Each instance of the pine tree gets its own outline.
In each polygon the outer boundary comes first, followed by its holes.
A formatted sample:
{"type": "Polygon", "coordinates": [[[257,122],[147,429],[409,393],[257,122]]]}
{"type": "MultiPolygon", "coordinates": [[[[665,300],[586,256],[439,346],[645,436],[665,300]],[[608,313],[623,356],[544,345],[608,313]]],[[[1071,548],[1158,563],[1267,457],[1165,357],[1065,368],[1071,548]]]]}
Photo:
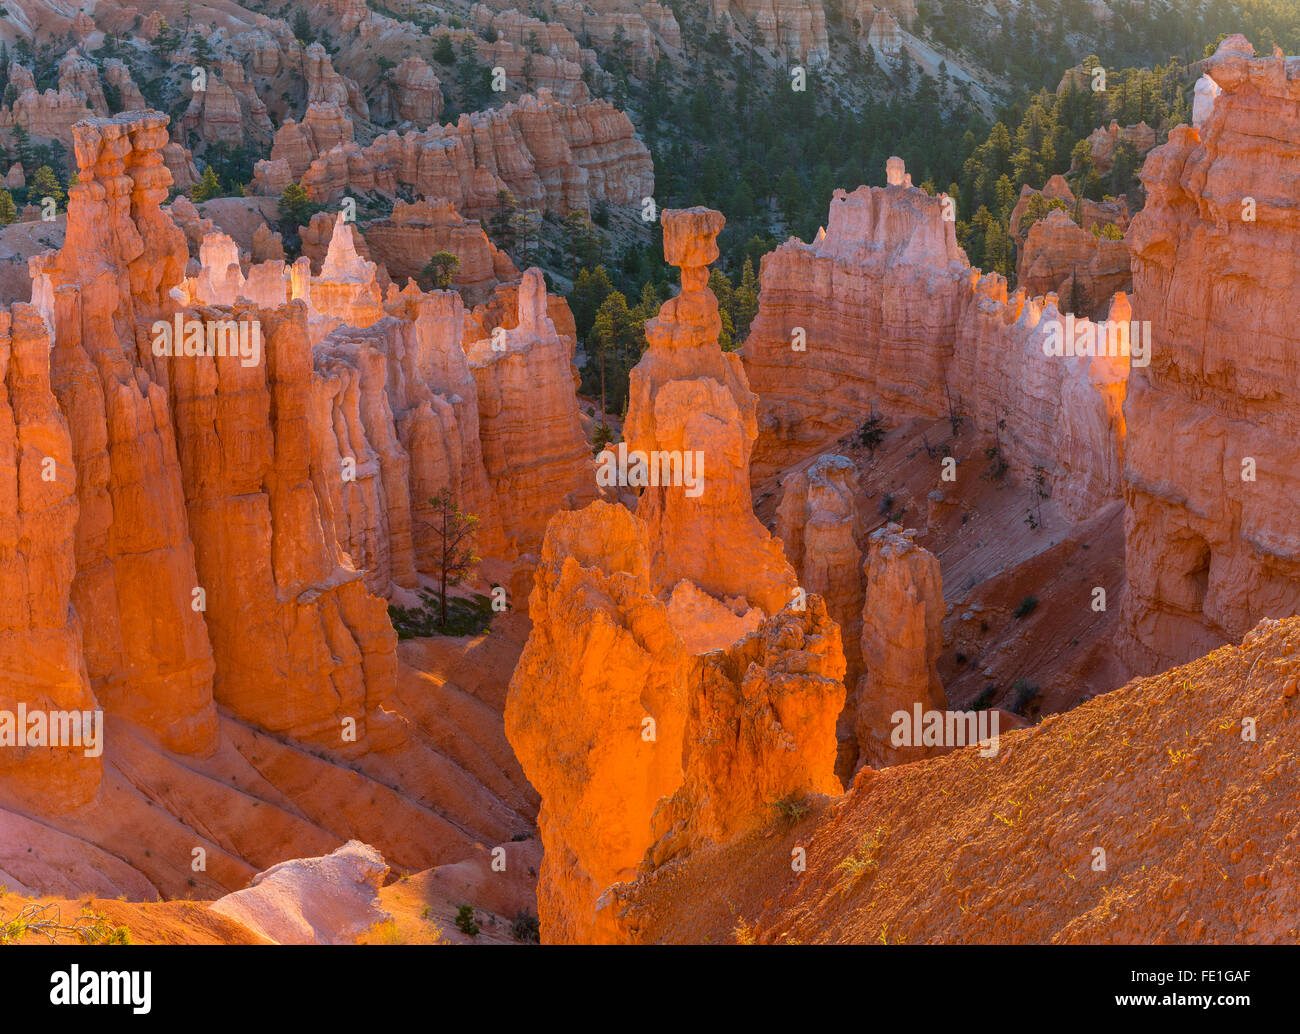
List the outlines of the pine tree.
{"type": "Polygon", "coordinates": [[[310,18],[305,8],[300,8],[295,15],[292,28],[294,37],[306,46],[316,41],[315,33],[312,28],[310,18]]]}
{"type": "Polygon", "coordinates": [[[63,186],[49,165],[42,165],[32,176],[28,183],[28,195],[29,201],[39,203],[46,197],[52,198],[57,206],[63,203],[66,196],[63,186]]]}
{"type": "Polygon", "coordinates": [[[320,207],[312,201],[302,186],[296,183],[290,183],[283,192],[279,201],[279,211],[281,219],[296,226],[306,226],[320,207]]]}
{"type": "Polygon", "coordinates": [[[752,260],[746,257],[742,271],[741,283],[735,288],[733,296],[733,309],[732,313],[736,338],[741,342],[747,337],[750,326],[757,313],[758,307],[758,284],[752,260]]]}
{"type": "Polygon", "coordinates": [[[433,47],[432,55],[435,60],[444,66],[450,67],[456,63],[456,54],[449,35],[441,35],[433,47]]]}
{"type": "Polygon", "coordinates": [[[214,55],[206,37],[201,34],[196,34],[190,48],[195,65],[206,67],[213,63],[214,55]]]}
{"type": "Polygon", "coordinates": [[[593,270],[583,269],[579,272],[568,298],[569,305],[573,313],[578,336],[585,341],[591,330],[598,311],[605,300],[614,289],[604,266],[598,266],[593,270]]]}
{"type": "Polygon", "coordinates": [[[200,203],[221,196],[222,192],[221,184],[214,169],[210,164],[205,170],[201,179],[192,189],[190,195],[193,202],[200,203]]]}
{"type": "Polygon", "coordinates": [[[432,255],[421,271],[421,275],[432,282],[433,288],[437,290],[448,290],[451,286],[453,277],[460,264],[459,258],[453,253],[446,251],[441,251],[432,255]]]}
{"type": "Polygon", "coordinates": [[[181,44],[180,34],[168,24],[165,19],[160,19],[158,32],[150,43],[150,47],[158,58],[165,63],[181,44]]]}
{"type": "Polygon", "coordinates": [[[497,191],[496,198],[497,206],[495,211],[488,221],[488,231],[496,246],[508,252],[514,248],[516,239],[513,219],[517,206],[517,200],[504,188],[497,191]]]}
{"type": "Polygon", "coordinates": [[[479,522],[479,516],[463,512],[456,503],[449,487],[428,500],[435,511],[430,530],[440,538],[434,560],[439,581],[440,623],[444,629],[447,625],[447,588],[458,585],[471,573],[481,559],[474,550],[472,538],[479,522]]]}

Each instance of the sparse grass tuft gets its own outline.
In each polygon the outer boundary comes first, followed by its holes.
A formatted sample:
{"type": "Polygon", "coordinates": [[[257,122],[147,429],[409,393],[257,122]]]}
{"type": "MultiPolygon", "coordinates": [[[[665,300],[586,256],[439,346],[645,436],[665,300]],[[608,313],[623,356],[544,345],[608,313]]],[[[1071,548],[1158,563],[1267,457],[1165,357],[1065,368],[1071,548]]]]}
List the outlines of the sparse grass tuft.
{"type": "Polygon", "coordinates": [[[62,922],[61,908],[55,903],[42,904],[34,903],[25,906],[10,920],[0,925],[0,945],[17,943],[30,933],[45,936],[50,943],[57,943],[59,936],[72,936],[84,945],[129,945],[133,943],[128,926],[112,926],[104,915],[90,911],[89,906],[83,906],[81,913],[69,923],[62,922]]]}
{"type": "Polygon", "coordinates": [[[844,872],[853,877],[859,877],[868,872],[875,870],[878,864],[878,853],[884,841],[885,827],[879,827],[872,833],[862,835],[856,848],[836,866],[836,872],[844,872]]]}
{"type": "Polygon", "coordinates": [[[401,933],[393,919],[374,924],[362,936],[362,943],[373,945],[402,945],[408,943],[401,933]]]}
{"type": "Polygon", "coordinates": [[[1039,694],[1041,690],[1039,686],[1030,683],[1021,677],[1013,683],[1014,696],[1013,701],[1013,711],[1023,715],[1025,710],[1039,694]]]}
{"type": "Polygon", "coordinates": [[[732,932],[735,944],[740,945],[754,945],[757,943],[756,938],[756,932],[752,926],[745,920],[741,918],[737,922],[732,932]]]}
{"type": "Polygon", "coordinates": [[[475,636],[488,628],[494,614],[490,597],[475,593],[472,601],[452,596],[447,599],[448,621],[444,628],[440,623],[440,609],[436,594],[422,589],[418,592],[424,602],[424,606],[409,608],[393,605],[388,606],[390,620],[400,639],[439,636],[475,636]]]}
{"type": "Polygon", "coordinates": [[[803,795],[793,792],[771,802],[773,807],[782,819],[792,823],[797,822],[809,813],[811,809],[803,795]]]}
{"type": "Polygon", "coordinates": [[[528,944],[540,944],[540,927],[538,917],[529,910],[525,909],[517,913],[511,925],[511,932],[513,937],[520,942],[528,944]]]}

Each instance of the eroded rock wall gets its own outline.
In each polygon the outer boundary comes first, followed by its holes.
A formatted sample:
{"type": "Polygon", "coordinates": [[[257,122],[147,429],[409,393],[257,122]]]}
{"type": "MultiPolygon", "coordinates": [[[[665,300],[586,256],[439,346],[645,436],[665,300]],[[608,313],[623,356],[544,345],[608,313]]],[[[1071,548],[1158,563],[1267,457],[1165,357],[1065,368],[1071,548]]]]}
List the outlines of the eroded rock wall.
{"type": "Polygon", "coordinates": [[[811,245],[791,239],[763,258],[759,310],[742,353],[751,386],[759,396],[757,439],[752,468],[756,482],[830,448],[874,413],[888,420],[958,413],[999,448],[1011,471],[1026,478],[1041,467],[1054,496],[1068,498],[1067,517],[1080,518],[1118,494],[1123,425],[1115,419],[1114,396],[1122,396],[1129,355],[1046,355],[1049,334],[1078,334],[1086,321],[1067,321],[1055,295],[1027,300],[1023,289],[1009,295],[1004,277],[972,269],[956,242],[952,221],[945,218],[945,200],[910,186],[898,161],[891,185],[834,194],[827,227],[811,245]],[[1062,443],[1061,423],[1090,430],[1070,440],[1088,450],[1074,453],[1062,443]]]}
{"type": "Polygon", "coordinates": [[[1158,671],[1241,637],[1263,617],[1289,616],[1300,610],[1300,558],[1294,531],[1300,524],[1300,472],[1296,444],[1300,437],[1300,347],[1295,326],[1284,300],[1300,289],[1300,273],[1290,258],[1300,240],[1300,221],[1287,156],[1300,146],[1300,128],[1292,116],[1300,93],[1300,58],[1253,58],[1251,45],[1239,36],[1226,39],[1205,69],[1220,89],[1198,128],[1180,127],[1148,157],[1141,175],[1149,200],[1128,231],[1134,258],[1134,316],[1150,321],[1154,340],[1151,366],[1133,373],[1125,408],[1131,434],[1125,464],[1127,586],[1120,653],[1139,671],[1158,671]],[[1247,198],[1254,201],[1254,220],[1247,219],[1247,198]]]}

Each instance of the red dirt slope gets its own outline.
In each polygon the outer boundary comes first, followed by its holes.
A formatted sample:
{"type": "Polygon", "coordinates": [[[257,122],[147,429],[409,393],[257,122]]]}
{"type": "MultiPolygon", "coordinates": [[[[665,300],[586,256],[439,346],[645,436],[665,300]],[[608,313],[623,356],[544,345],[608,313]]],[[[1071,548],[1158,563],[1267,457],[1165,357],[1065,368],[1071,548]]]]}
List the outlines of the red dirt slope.
{"type": "Polygon", "coordinates": [[[639,940],[654,942],[865,943],[974,942],[1297,942],[1300,932],[1300,618],[1263,622],[1237,647],[1228,645],[1178,669],[1131,683],[1029,729],[1003,736],[999,754],[983,759],[975,748],[878,772],[864,769],[846,796],[820,803],[794,826],[776,819],[766,830],[665,867],[629,888],[627,920],[639,940]],[[807,872],[791,872],[791,850],[800,844],[807,849],[807,872]],[[1254,718],[1257,740],[1243,740],[1243,719],[1254,718]]]}

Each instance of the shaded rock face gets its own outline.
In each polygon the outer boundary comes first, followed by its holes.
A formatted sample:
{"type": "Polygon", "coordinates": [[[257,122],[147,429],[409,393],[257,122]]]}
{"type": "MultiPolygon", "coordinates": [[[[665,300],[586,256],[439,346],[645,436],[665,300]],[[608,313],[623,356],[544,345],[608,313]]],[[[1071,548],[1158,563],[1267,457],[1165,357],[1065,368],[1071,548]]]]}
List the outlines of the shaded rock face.
{"type": "Polygon", "coordinates": [[[465,688],[398,665],[395,639],[381,595],[423,561],[420,499],[449,484],[490,534],[494,501],[478,449],[477,387],[460,341],[466,313],[458,295],[391,291],[375,321],[311,348],[319,322],[307,304],[313,286],[370,285],[374,278],[354,252],[329,257],[315,285],[308,260],[243,265],[237,249],[187,202],[174,207],[188,234],[159,206],[167,194],[164,116],[138,113],[77,126],[79,177],[72,191],[65,249],[32,260],[34,301],[0,315],[0,709],[104,710],[109,736],[101,759],[75,750],[33,752],[4,743],[6,718],[0,713],[0,867],[25,889],[94,887],[141,897],[223,893],[284,857],[321,855],[337,845],[340,827],[375,841],[404,869],[455,861],[479,843],[499,843],[530,823],[536,799],[503,738],[498,701],[516,642],[507,628],[497,648],[465,658],[449,640],[435,664],[465,688]],[[176,319],[257,329],[253,354],[165,354],[158,335],[176,319]],[[174,863],[197,843],[207,850],[208,870],[193,873],[174,863]],[[204,261],[185,277],[191,238],[204,261]]]}
{"type": "Polygon", "coordinates": [[[319,453],[318,492],[327,499],[336,537],[375,593],[389,595],[394,585],[414,589],[418,573],[433,576],[437,542],[434,511],[428,500],[447,487],[465,511],[480,516],[476,542],[484,555],[501,555],[504,545],[498,508],[484,468],[480,443],[476,385],[460,341],[463,305],[455,292],[437,292],[410,300],[402,319],[391,316],[368,328],[339,327],[316,347],[312,405],[313,446],[319,453]]]}
{"type": "Polygon", "coordinates": [[[195,133],[204,141],[211,144],[223,144],[233,147],[244,146],[251,137],[260,143],[270,138],[273,128],[264,105],[247,83],[237,83],[245,88],[242,92],[229,82],[214,77],[203,90],[194,92],[189,106],[180,121],[180,129],[187,139],[189,133],[195,133]]]}
{"type": "MultiPolygon", "coordinates": [[[[462,115],[455,125],[435,125],[422,132],[386,133],[364,148],[355,143],[340,143],[315,157],[301,176],[301,184],[315,200],[332,203],[345,195],[378,191],[392,196],[405,189],[425,197],[445,198],[466,216],[485,218],[497,207],[496,192],[507,189],[523,207],[545,208],[562,216],[574,211],[588,212],[596,201],[632,205],[653,194],[653,165],[648,151],[637,138],[629,117],[603,100],[564,105],[544,89],[498,109],[462,115]]],[[[286,137],[284,157],[258,163],[251,191],[277,196],[294,176],[291,162],[302,156],[286,137]]]]}
{"type": "Polygon", "coordinates": [[[479,222],[461,217],[451,202],[444,200],[426,200],[409,204],[399,200],[394,205],[391,217],[366,223],[362,228],[371,258],[385,266],[390,277],[399,284],[408,278],[419,280],[430,255],[443,251],[455,254],[460,261],[452,276],[452,285],[461,291],[470,307],[486,301],[497,284],[517,279],[520,275],[508,256],[490,241],[479,222]]]}
{"type": "Polygon", "coordinates": [[[409,55],[399,63],[394,72],[391,90],[399,119],[423,127],[433,122],[440,116],[444,104],[440,82],[431,66],[422,58],[417,55],[409,55]]]}
{"type": "Polygon", "coordinates": [[[340,729],[345,718],[355,722],[357,743],[364,742],[367,725],[395,680],[395,638],[383,600],[370,594],[321,507],[314,483],[342,475],[341,469],[314,471],[311,435],[312,359],[303,305],[268,312],[240,305],[229,311],[197,309],[197,318],[260,322],[265,362],[246,366],[239,357],[172,359],[172,403],[197,570],[206,594],[205,622],[217,661],[215,699],[241,717],[273,733],[348,750],[340,729]]]}
{"type": "Polygon", "coordinates": [[[316,158],[338,145],[352,143],[354,128],[344,108],[336,102],[314,102],[309,104],[301,122],[288,118],[276,132],[270,154],[271,162],[285,161],[291,178],[296,179],[302,176],[316,158]]]}
{"type": "Polygon", "coordinates": [[[943,640],[944,599],[938,558],[912,541],[915,532],[891,523],[872,534],[865,568],[866,590],[862,615],[861,654],[866,672],[857,686],[856,722],[861,762],[877,768],[927,757],[932,750],[920,744],[896,745],[891,742],[894,712],[903,711],[910,716],[919,703],[922,712],[947,709],[947,700],[936,669],[943,640]]]}
{"type": "Polygon", "coordinates": [[[1062,210],[1054,210],[1032,225],[1020,254],[1017,272],[1018,282],[1031,295],[1057,294],[1064,309],[1086,316],[1101,315],[1114,293],[1128,290],[1131,285],[1130,255],[1124,240],[1101,239],[1077,224],[1062,210]]]}
{"type": "MultiPolygon", "coordinates": [[[[511,42],[504,38],[498,38],[496,42],[483,45],[479,49],[480,58],[492,67],[503,69],[509,83],[515,83],[518,90],[547,90],[555,100],[570,104],[586,103],[591,99],[587,84],[583,77],[584,66],[557,54],[535,54],[528,46],[511,42]]],[[[588,65],[594,64],[594,56],[588,51],[593,59],[588,61],[588,65]]]]}
{"type": "Polygon", "coordinates": [[[1156,132],[1143,121],[1131,126],[1121,126],[1113,120],[1108,127],[1100,127],[1092,132],[1087,139],[1094,166],[1103,175],[1110,171],[1113,166],[1115,150],[1122,141],[1132,144],[1140,157],[1144,157],[1156,145],[1156,132]]]}
{"type": "Polygon", "coordinates": [[[890,11],[878,10],[871,13],[865,24],[860,36],[867,44],[884,55],[897,56],[902,49],[902,36],[897,19],[890,11]]]}
{"type": "Polygon", "coordinates": [[[633,67],[644,72],[659,56],[680,51],[682,43],[680,27],[671,8],[653,1],[625,0],[596,0],[590,3],[578,3],[573,0],[548,0],[532,7],[533,11],[546,16],[546,22],[511,9],[512,0],[489,0],[488,4],[471,7],[471,23],[480,29],[495,28],[502,39],[521,47],[527,46],[529,33],[536,33],[541,49],[548,55],[560,55],[567,61],[583,66],[595,64],[594,51],[583,49],[575,37],[581,37],[597,50],[606,51],[618,42],[623,46],[633,67]]]}
{"type": "MultiPolygon", "coordinates": [[[[380,302],[380,267],[363,256],[364,239],[341,215],[333,218],[329,247],[314,277],[304,256],[290,269],[276,259],[250,266],[245,278],[232,240],[219,233],[205,234],[199,275],[182,284],[187,300],[203,303],[245,301],[270,309],[301,298],[316,361],[312,411],[314,460],[327,473],[312,472],[319,497],[336,516],[335,536],[373,592],[388,596],[395,588],[415,588],[418,574],[430,574],[436,549],[430,497],[449,487],[463,508],[481,518],[476,539],[482,555],[512,559],[536,549],[551,512],[584,504],[596,496],[590,453],[580,427],[572,370],[573,318],[562,298],[548,296],[540,272],[533,269],[517,283],[496,286],[488,310],[469,316],[457,292],[422,292],[412,285],[380,302]],[[464,334],[479,331],[488,337],[469,346],[463,347],[464,334]],[[569,332],[561,338],[549,313],[555,312],[569,332]]],[[[313,222],[312,240],[322,234],[331,217],[322,212],[313,222]]],[[[450,206],[424,205],[421,209],[456,216],[450,206]]],[[[477,223],[463,224],[487,245],[477,223]]]]}
{"type": "Polygon", "coordinates": [[[858,753],[853,702],[854,689],[862,672],[861,635],[864,593],[863,578],[863,522],[856,497],[858,472],[855,464],[846,457],[826,453],[805,469],[798,468],[782,480],[783,495],[777,511],[776,535],[783,541],[785,553],[799,574],[799,586],[807,593],[820,595],[825,601],[826,609],[841,629],[846,665],[845,683],[851,697],[839,723],[840,759],[836,769],[846,776],[850,774],[858,753]]]}
{"type": "Polygon", "coordinates": [[[70,150],[73,144],[73,126],[84,118],[91,117],[106,109],[95,109],[94,104],[103,104],[102,91],[96,96],[81,92],[90,82],[80,82],[61,75],[58,90],[48,88],[43,92],[38,91],[30,70],[14,61],[11,65],[10,83],[18,93],[9,108],[0,108],[0,129],[11,130],[15,127],[21,127],[31,136],[49,140],[58,140],[70,150]]]}
{"type": "Polygon", "coordinates": [[[855,633],[862,611],[861,552],[862,518],[856,500],[857,467],[846,457],[829,454],[820,457],[806,469],[797,470],[782,480],[783,496],[777,512],[777,535],[783,543],[785,554],[798,571],[800,588],[825,598],[827,610],[845,632],[847,656],[857,657],[856,644],[849,648],[847,639],[855,633]]]}
{"type": "Polygon", "coordinates": [[[368,929],[391,918],[382,908],[378,893],[390,869],[376,849],[353,839],[327,856],[286,861],[258,874],[248,888],[226,895],[210,905],[211,910],[230,918],[276,944],[354,944],[368,929]]]}
{"type": "Polygon", "coordinates": [[[537,550],[548,520],[555,511],[580,507],[597,497],[591,450],[581,428],[571,367],[573,346],[561,339],[547,312],[547,296],[541,271],[535,268],[526,271],[518,291],[516,326],[465,346],[478,391],[479,430],[484,466],[496,497],[502,501],[500,522],[514,556],[537,550]]]}
{"type": "Polygon", "coordinates": [[[762,34],[767,47],[793,61],[800,61],[814,66],[822,64],[829,58],[830,50],[825,11],[822,4],[808,0],[710,0],[710,10],[715,21],[735,32],[736,20],[732,14],[732,9],[762,34]]]}
{"type": "Polygon", "coordinates": [[[1112,224],[1121,230],[1126,229],[1130,218],[1127,203],[1124,196],[1108,201],[1096,201],[1086,198],[1076,198],[1064,176],[1058,174],[1050,177],[1041,191],[1035,190],[1026,184],[1022,187],[1020,196],[1010,215],[1008,224],[1009,234],[1023,246],[1030,228],[1023,226],[1023,220],[1030,201],[1037,196],[1047,199],[1064,202],[1068,208],[1068,213],[1077,225],[1089,230],[1095,225],[1099,228],[1112,224]]]}
{"type": "MultiPolygon", "coordinates": [[[[216,745],[215,700],[263,730],[346,750],[339,724],[350,718],[362,734],[395,676],[395,638],[381,598],[370,595],[338,537],[314,487],[340,471],[320,472],[311,439],[312,361],[304,306],[262,311],[236,299],[244,287],[234,243],[219,233],[204,236],[201,292],[234,307],[176,309],[187,253],[185,234],[159,209],[170,179],[160,156],[166,137],[164,116],[136,113],[77,125],[78,184],[72,190],[65,247],[34,262],[37,307],[56,330],[49,357],[52,390],[71,432],[67,468],[47,491],[76,487],[69,636],[79,631],[88,686],[109,714],[129,719],[177,752],[206,753],[216,745]],[[166,356],[153,349],[158,321],[167,326],[177,314],[206,326],[220,320],[252,328],[262,345],[252,356],[166,356]]],[[[50,552],[49,592],[59,594],[57,550],[50,552]]],[[[56,532],[62,518],[52,513],[48,528],[56,532]]]]}
{"type": "Polygon", "coordinates": [[[369,108],[360,86],[354,81],[339,74],[334,68],[328,53],[320,43],[314,43],[306,48],[304,69],[307,82],[307,100],[309,105],[313,103],[336,104],[363,119],[369,118],[369,108]]]}
{"type": "Polygon", "coordinates": [[[999,445],[1012,473],[1025,477],[1041,465],[1055,497],[1071,499],[1065,514],[1075,520],[1118,495],[1123,424],[1116,424],[1112,400],[1126,379],[1129,356],[1048,355],[1051,334],[1063,335],[1067,327],[1054,295],[1028,301],[1022,290],[1009,297],[1005,278],[972,269],[957,244],[952,222],[944,219],[944,201],[908,185],[900,161],[892,177],[896,185],[834,193],[827,230],[811,245],[792,239],[763,258],[759,310],[741,354],[752,386],[760,396],[752,473],[758,481],[826,449],[859,426],[873,408],[887,417],[942,417],[953,403],[976,430],[989,434],[1004,420],[999,445]],[[1059,440],[1062,420],[1087,431],[1066,451],[1059,440]],[[1100,480],[1094,471],[1114,472],[1100,480]]]}
{"type": "Polygon", "coordinates": [[[1168,143],[1151,152],[1141,173],[1149,201],[1130,228],[1128,240],[1134,255],[1134,315],[1151,322],[1154,354],[1150,367],[1133,373],[1125,409],[1131,434],[1125,464],[1127,590],[1122,615],[1121,655],[1139,671],[1157,671],[1238,638],[1264,616],[1292,616],[1300,606],[1300,556],[1295,549],[1295,528],[1299,525],[1296,444],[1300,431],[1300,395],[1296,380],[1297,332],[1286,307],[1275,303],[1300,289],[1291,255],[1300,236],[1294,209],[1295,189],[1278,155],[1300,145],[1300,132],[1292,115],[1300,92],[1295,75],[1300,58],[1250,58],[1250,46],[1242,37],[1229,37],[1206,67],[1220,91],[1198,127],[1175,129],[1168,143]],[[1255,199],[1254,222],[1245,217],[1244,198],[1255,199]]]}
{"type": "Polygon", "coordinates": [[[717,302],[705,285],[723,218],[716,211],[665,211],[665,255],[682,269],[682,291],[646,326],[650,346],[635,371],[625,431],[630,448],[698,448],[706,454],[702,494],[691,498],[684,483],[645,488],[635,513],[601,501],[552,519],[542,545],[530,607],[533,630],[511,682],[506,713],[507,736],[542,801],[539,823],[545,854],[538,887],[543,938],[551,942],[623,942],[634,935],[621,921],[620,884],[705,842],[734,835],[762,820],[779,796],[837,792],[835,724],[843,704],[844,659],[839,629],[816,594],[795,610],[793,570],[750,510],[747,465],[754,402],[739,364],[719,350],[717,302]],[[731,570],[720,555],[691,556],[725,541],[731,570]]]}
{"type": "MultiPolygon", "coordinates": [[[[465,338],[472,341],[490,338],[499,327],[510,331],[518,326],[520,309],[519,294],[524,282],[522,278],[496,285],[487,300],[466,310],[465,325],[465,338]]],[[[576,326],[573,314],[565,298],[561,295],[547,294],[546,311],[560,337],[570,346],[571,350],[576,350],[577,338],[576,326]]],[[[575,368],[574,373],[575,385],[579,383],[579,376],[575,368]]]]}

